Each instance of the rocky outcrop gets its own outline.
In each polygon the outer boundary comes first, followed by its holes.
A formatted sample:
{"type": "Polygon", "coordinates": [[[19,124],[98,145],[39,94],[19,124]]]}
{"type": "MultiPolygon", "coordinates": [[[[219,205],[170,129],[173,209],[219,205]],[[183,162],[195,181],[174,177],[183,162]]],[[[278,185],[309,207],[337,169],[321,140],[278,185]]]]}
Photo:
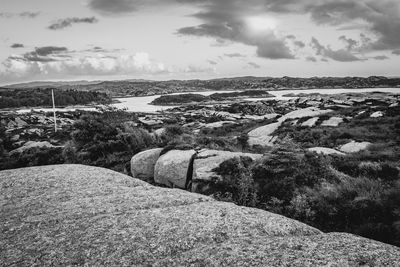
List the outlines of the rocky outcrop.
{"type": "Polygon", "coordinates": [[[332,127],[336,127],[345,120],[342,119],[344,118],[336,117],[333,117],[329,118],[330,119],[323,121],[325,122],[322,122],[321,126],[332,127]]]}
{"type": "Polygon", "coordinates": [[[158,188],[136,179],[105,169],[79,165],[59,165],[0,171],[0,232],[0,262],[6,266],[214,266],[397,266],[400,261],[400,248],[345,233],[323,233],[316,229],[294,220],[262,210],[237,206],[231,203],[219,202],[208,197],[179,190],[158,188]]]}
{"type": "Polygon", "coordinates": [[[133,177],[140,179],[147,182],[154,183],[154,171],[155,165],[159,157],[161,152],[164,149],[160,148],[154,148],[156,149],[152,149],[141,152],[132,157],[131,162],[130,160],[131,169],[131,173],[133,177]]]}
{"type": "Polygon", "coordinates": [[[341,151],[347,153],[355,153],[359,152],[368,148],[371,144],[370,142],[360,142],[352,141],[348,143],[344,145],[343,145],[338,149],[341,151]]]}
{"type": "Polygon", "coordinates": [[[155,165],[154,174],[154,179],[156,183],[165,185],[171,187],[176,187],[184,189],[187,188],[187,184],[191,177],[188,177],[188,173],[190,172],[189,168],[192,163],[193,157],[197,151],[194,150],[171,150],[159,158],[155,165]]]}
{"type": "Polygon", "coordinates": [[[260,154],[256,154],[236,152],[223,151],[215,150],[210,150],[206,149],[199,152],[196,157],[194,161],[193,167],[192,188],[192,192],[203,193],[208,189],[208,184],[212,181],[217,181],[221,179],[221,176],[216,173],[215,170],[222,163],[227,160],[237,157],[249,157],[253,160],[257,160],[263,156],[260,154]]]}
{"type": "Polygon", "coordinates": [[[314,107],[309,107],[304,109],[296,110],[286,114],[278,119],[278,122],[273,123],[257,128],[253,130],[248,133],[249,139],[248,143],[253,146],[254,145],[258,145],[265,146],[272,145],[275,139],[272,134],[282,125],[282,123],[288,119],[296,119],[308,117],[316,117],[333,111],[328,109],[326,110],[322,110],[318,108],[314,107]]]}
{"type": "Polygon", "coordinates": [[[378,111],[373,113],[369,116],[372,118],[377,118],[385,116],[383,115],[385,114],[381,111],[378,111]]]}
{"type": "Polygon", "coordinates": [[[253,146],[254,145],[268,145],[272,144],[273,137],[272,134],[279,128],[282,123],[280,122],[275,122],[277,123],[272,123],[255,129],[253,130],[248,133],[249,140],[248,141],[249,145],[253,146]]]}
{"type": "Polygon", "coordinates": [[[345,153],[343,153],[334,149],[330,148],[322,147],[312,147],[314,148],[309,148],[308,151],[315,152],[319,154],[330,155],[345,155],[345,153]]]}
{"type": "Polygon", "coordinates": [[[313,117],[315,118],[311,118],[305,121],[300,125],[303,127],[314,127],[319,119],[319,117],[313,117]]]}
{"type": "Polygon", "coordinates": [[[38,142],[32,141],[28,141],[22,146],[16,149],[11,151],[10,154],[15,154],[22,153],[32,148],[51,148],[55,147],[50,143],[46,141],[38,142]]]}

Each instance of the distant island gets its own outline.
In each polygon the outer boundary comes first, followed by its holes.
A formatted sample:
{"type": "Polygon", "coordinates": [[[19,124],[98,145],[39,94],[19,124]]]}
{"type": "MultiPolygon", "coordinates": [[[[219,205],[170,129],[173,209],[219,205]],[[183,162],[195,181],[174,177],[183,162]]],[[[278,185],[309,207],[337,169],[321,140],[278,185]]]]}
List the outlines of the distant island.
{"type": "Polygon", "coordinates": [[[264,90],[248,90],[239,92],[220,93],[216,93],[206,96],[199,94],[188,94],[168,95],[164,95],[157,98],[150,103],[153,105],[177,105],[198,103],[219,102],[229,100],[241,99],[246,98],[267,98],[275,96],[264,90]]]}
{"type": "Polygon", "coordinates": [[[177,80],[161,81],[139,80],[100,81],[42,82],[36,82],[10,85],[1,87],[0,91],[6,89],[26,89],[49,88],[56,88],[59,90],[72,90],[104,93],[111,97],[143,96],[160,95],[175,93],[184,93],[204,91],[225,91],[230,90],[234,91],[253,90],[274,90],[297,89],[321,89],[344,88],[392,88],[400,87],[400,78],[391,78],[379,76],[363,77],[319,77],[305,78],[283,77],[278,78],[272,77],[254,77],[248,76],[246,77],[225,78],[206,80],[177,80]]]}

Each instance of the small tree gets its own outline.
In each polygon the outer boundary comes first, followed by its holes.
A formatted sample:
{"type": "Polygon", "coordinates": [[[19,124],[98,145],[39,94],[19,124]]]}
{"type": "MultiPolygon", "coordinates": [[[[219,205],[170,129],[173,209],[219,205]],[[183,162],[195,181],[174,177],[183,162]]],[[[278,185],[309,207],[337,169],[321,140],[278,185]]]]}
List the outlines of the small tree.
{"type": "Polygon", "coordinates": [[[241,146],[243,152],[249,145],[248,142],[249,138],[247,134],[246,133],[242,133],[241,135],[237,137],[237,141],[240,146],[241,146]]]}

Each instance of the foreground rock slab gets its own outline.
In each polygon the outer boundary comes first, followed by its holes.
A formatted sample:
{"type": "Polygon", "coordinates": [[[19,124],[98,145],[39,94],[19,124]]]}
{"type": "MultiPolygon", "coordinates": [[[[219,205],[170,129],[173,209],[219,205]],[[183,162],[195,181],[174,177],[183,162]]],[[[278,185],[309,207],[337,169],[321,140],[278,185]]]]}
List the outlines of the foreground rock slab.
{"type": "Polygon", "coordinates": [[[318,230],[297,221],[264,211],[216,201],[208,197],[180,190],[154,187],[142,181],[106,169],[77,165],[58,165],[0,171],[0,248],[0,262],[5,266],[214,266],[397,266],[400,261],[400,248],[348,234],[340,233],[323,234],[318,230]]]}

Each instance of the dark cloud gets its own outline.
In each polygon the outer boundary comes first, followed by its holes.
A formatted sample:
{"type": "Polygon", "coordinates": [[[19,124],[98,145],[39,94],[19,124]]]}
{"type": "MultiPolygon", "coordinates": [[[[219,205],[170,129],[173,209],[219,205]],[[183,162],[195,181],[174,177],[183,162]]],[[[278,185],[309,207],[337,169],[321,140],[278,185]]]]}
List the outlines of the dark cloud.
{"type": "Polygon", "coordinates": [[[225,57],[236,58],[241,57],[245,57],[245,55],[238,53],[228,53],[223,55],[227,56],[225,57]]]}
{"type": "Polygon", "coordinates": [[[12,48],[23,48],[24,46],[24,45],[19,43],[15,43],[10,46],[12,48]]]}
{"type": "Polygon", "coordinates": [[[39,16],[40,12],[26,12],[16,13],[4,12],[0,12],[0,18],[10,18],[14,17],[29,18],[34,18],[38,16],[39,16]]]}
{"type": "Polygon", "coordinates": [[[261,68],[261,66],[253,62],[249,62],[248,65],[252,67],[257,69],[261,68]]]}
{"type": "Polygon", "coordinates": [[[88,4],[90,8],[100,13],[107,15],[119,14],[123,14],[130,13],[136,10],[139,1],[135,0],[90,0],[88,4]]]}
{"type": "Polygon", "coordinates": [[[308,56],[307,58],[306,56],[306,61],[313,62],[317,62],[317,59],[316,58],[312,56],[308,56]]]}
{"type": "Polygon", "coordinates": [[[358,42],[356,40],[349,38],[347,38],[347,37],[343,35],[344,36],[340,36],[339,39],[340,40],[344,42],[346,46],[346,49],[350,51],[351,50],[353,50],[357,45],[358,47],[358,42]]]}
{"type": "Polygon", "coordinates": [[[207,60],[207,62],[211,65],[217,65],[218,63],[212,60],[207,60]]]}
{"type": "Polygon", "coordinates": [[[392,54],[396,55],[400,55],[400,49],[396,50],[394,50],[393,49],[392,54]]]}
{"type": "Polygon", "coordinates": [[[245,28],[245,25],[240,21],[233,21],[230,23],[226,23],[223,21],[210,22],[212,21],[196,26],[182,28],[178,30],[178,34],[183,35],[190,35],[208,37],[212,37],[218,39],[224,39],[256,47],[256,54],[261,57],[272,59],[281,59],[283,58],[290,59],[294,58],[290,50],[286,45],[285,41],[276,37],[272,31],[257,35],[249,35],[245,28]]]}
{"type": "Polygon", "coordinates": [[[390,59],[386,56],[384,55],[381,55],[373,57],[375,60],[385,60],[390,59]]]}
{"type": "Polygon", "coordinates": [[[336,61],[345,62],[358,61],[362,60],[347,50],[343,49],[336,50],[332,50],[329,46],[327,47],[321,45],[317,39],[313,37],[311,41],[311,47],[315,50],[317,55],[319,55],[332,59],[336,61]]]}
{"type": "Polygon", "coordinates": [[[312,19],[319,24],[339,25],[358,20],[362,20],[368,22],[367,29],[378,35],[378,39],[370,43],[369,49],[380,50],[391,49],[400,47],[400,36],[399,32],[400,26],[400,1],[396,0],[383,0],[379,1],[367,0],[349,0],[345,1],[328,1],[316,2],[310,5],[305,9],[311,13],[312,19]]]}
{"type": "Polygon", "coordinates": [[[297,47],[302,48],[304,48],[306,46],[304,42],[300,41],[294,41],[294,43],[297,47]]]}
{"type": "Polygon", "coordinates": [[[97,18],[93,17],[87,17],[83,18],[73,17],[74,18],[69,18],[61,19],[47,27],[52,30],[58,30],[63,29],[67,27],[71,27],[73,24],[82,23],[87,23],[91,24],[96,23],[98,22],[97,18]]]}
{"type": "Polygon", "coordinates": [[[28,52],[22,55],[22,57],[18,57],[21,59],[32,62],[47,62],[56,61],[58,60],[54,57],[57,56],[65,56],[65,53],[69,52],[67,48],[66,47],[46,46],[44,47],[36,47],[34,51],[28,52]]]}

